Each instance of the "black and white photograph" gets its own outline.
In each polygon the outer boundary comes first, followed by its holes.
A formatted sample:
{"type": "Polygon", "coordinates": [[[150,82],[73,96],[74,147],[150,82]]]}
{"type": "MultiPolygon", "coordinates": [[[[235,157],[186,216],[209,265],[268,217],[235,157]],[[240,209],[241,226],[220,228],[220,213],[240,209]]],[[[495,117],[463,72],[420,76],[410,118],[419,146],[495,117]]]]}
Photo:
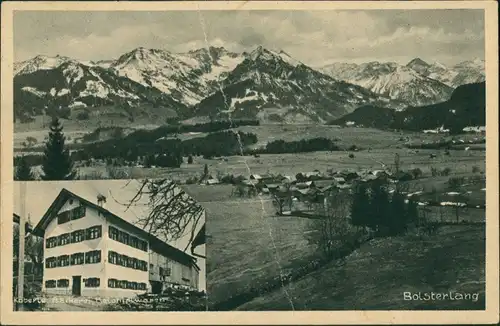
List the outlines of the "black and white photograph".
{"type": "MultiPolygon", "coordinates": [[[[185,313],[190,323],[323,323],[322,313],[340,317],[335,323],[372,322],[394,323],[459,322],[458,314],[477,314],[475,321],[498,321],[498,202],[498,166],[495,155],[498,145],[498,76],[497,5],[489,1],[366,2],[238,1],[168,2],[150,3],[119,2],[115,8],[98,1],[94,7],[65,3],[33,8],[12,5],[3,26],[10,28],[2,55],[2,68],[8,68],[9,96],[2,97],[2,127],[9,118],[9,138],[3,135],[2,164],[2,192],[12,189],[12,211],[2,209],[2,225],[12,236],[12,290],[13,312],[141,312],[139,322],[153,321],[152,312],[172,313],[153,320],[173,323],[177,313],[185,313]],[[261,312],[262,320],[246,317],[246,312],[261,312]]],[[[132,321],[120,313],[112,321],[120,324],[132,321]]]]}
{"type": "Polygon", "coordinates": [[[15,184],[14,226],[13,295],[16,309],[27,311],[206,311],[205,272],[205,213],[201,206],[169,180],[94,180],[96,181],[20,182],[15,184]]]}

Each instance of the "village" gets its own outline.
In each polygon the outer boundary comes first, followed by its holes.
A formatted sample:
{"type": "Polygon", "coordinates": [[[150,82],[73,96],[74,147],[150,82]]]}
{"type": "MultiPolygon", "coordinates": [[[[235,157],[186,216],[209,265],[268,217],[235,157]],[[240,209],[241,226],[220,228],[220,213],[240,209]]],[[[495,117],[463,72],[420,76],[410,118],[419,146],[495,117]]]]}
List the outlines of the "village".
{"type": "MultiPolygon", "coordinates": [[[[206,186],[215,186],[228,183],[234,185],[231,196],[242,198],[261,197],[271,197],[275,204],[278,215],[314,216],[318,214],[318,208],[325,210],[327,203],[327,197],[339,192],[352,194],[355,187],[360,184],[368,184],[379,181],[387,185],[389,194],[395,193],[396,188],[407,197],[406,204],[410,199],[416,201],[423,215],[431,219],[443,222],[464,222],[469,221],[468,216],[462,216],[460,220],[456,220],[460,210],[476,209],[484,213],[485,207],[484,195],[486,190],[484,173],[474,169],[475,175],[467,177],[450,177],[446,182],[446,187],[439,191],[434,187],[426,191],[425,183],[430,181],[422,175],[423,171],[418,168],[407,171],[398,170],[394,172],[388,168],[382,169],[346,169],[338,171],[328,170],[325,174],[317,170],[299,173],[294,176],[275,174],[252,174],[247,177],[241,176],[235,177],[231,175],[220,178],[208,174],[201,177],[197,183],[206,186]],[[454,209],[454,214],[448,214],[450,209],[454,209]]],[[[450,169],[445,168],[441,171],[432,170],[432,177],[450,175],[450,169]]],[[[186,183],[194,183],[195,180],[191,179],[186,183]]]]}

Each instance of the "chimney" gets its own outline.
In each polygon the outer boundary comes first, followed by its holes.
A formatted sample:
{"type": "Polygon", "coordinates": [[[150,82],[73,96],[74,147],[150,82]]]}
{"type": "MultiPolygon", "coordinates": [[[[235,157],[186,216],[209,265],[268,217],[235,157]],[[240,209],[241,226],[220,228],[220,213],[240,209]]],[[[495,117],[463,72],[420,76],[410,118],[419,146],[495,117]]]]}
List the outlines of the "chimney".
{"type": "Polygon", "coordinates": [[[98,205],[104,208],[105,208],[106,198],[104,195],[100,194],[97,197],[97,201],[98,205]]]}

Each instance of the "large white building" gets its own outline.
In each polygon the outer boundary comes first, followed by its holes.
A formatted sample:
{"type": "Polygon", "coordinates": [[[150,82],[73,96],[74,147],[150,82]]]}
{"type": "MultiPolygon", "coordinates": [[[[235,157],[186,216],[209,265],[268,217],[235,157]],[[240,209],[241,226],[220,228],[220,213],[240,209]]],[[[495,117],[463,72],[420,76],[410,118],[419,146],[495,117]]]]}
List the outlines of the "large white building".
{"type": "Polygon", "coordinates": [[[44,266],[42,291],[49,294],[55,294],[108,297],[127,297],[146,292],[159,292],[168,287],[183,287],[191,289],[198,289],[199,271],[195,258],[161,240],[111,212],[105,208],[105,198],[99,195],[96,204],[71,192],[63,188],[34,229],[33,233],[44,238],[44,266]]]}

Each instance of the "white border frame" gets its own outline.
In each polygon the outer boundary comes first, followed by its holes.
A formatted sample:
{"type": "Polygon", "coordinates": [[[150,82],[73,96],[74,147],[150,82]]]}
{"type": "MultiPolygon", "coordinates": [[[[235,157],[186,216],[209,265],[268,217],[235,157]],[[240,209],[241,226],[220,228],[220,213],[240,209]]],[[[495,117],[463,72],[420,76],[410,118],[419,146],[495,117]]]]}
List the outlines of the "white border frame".
{"type": "Polygon", "coordinates": [[[428,324],[464,324],[499,323],[499,271],[498,170],[498,78],[498,5],[496,1],[348,1],[340,2],[295,1],[291,2],[269,1],[258,1],[152,2],[58,2],[2,2],[1,21],[1,68],[2,73],[1,104],[1,157],[0,166],[1,198],[1,237],[2,241],[1,280],[1,323],[21,325],[106,325],[167,325],[178,324],[214,325],[247,324],[263,325],[276,324],[428,324]],[[12,281],[12,237],[13,189],[13,82],[13,11],[17,10],[126,11],[203,10],[283,10],[374,9],[485,9],[485,25],[486,93],[487,134],[486,173],[487,177],[486,284],[486,311],[349,311],[309,312],[305,311],[283,312],[147,312],[14,312],[11,293],[12,281]]]}

